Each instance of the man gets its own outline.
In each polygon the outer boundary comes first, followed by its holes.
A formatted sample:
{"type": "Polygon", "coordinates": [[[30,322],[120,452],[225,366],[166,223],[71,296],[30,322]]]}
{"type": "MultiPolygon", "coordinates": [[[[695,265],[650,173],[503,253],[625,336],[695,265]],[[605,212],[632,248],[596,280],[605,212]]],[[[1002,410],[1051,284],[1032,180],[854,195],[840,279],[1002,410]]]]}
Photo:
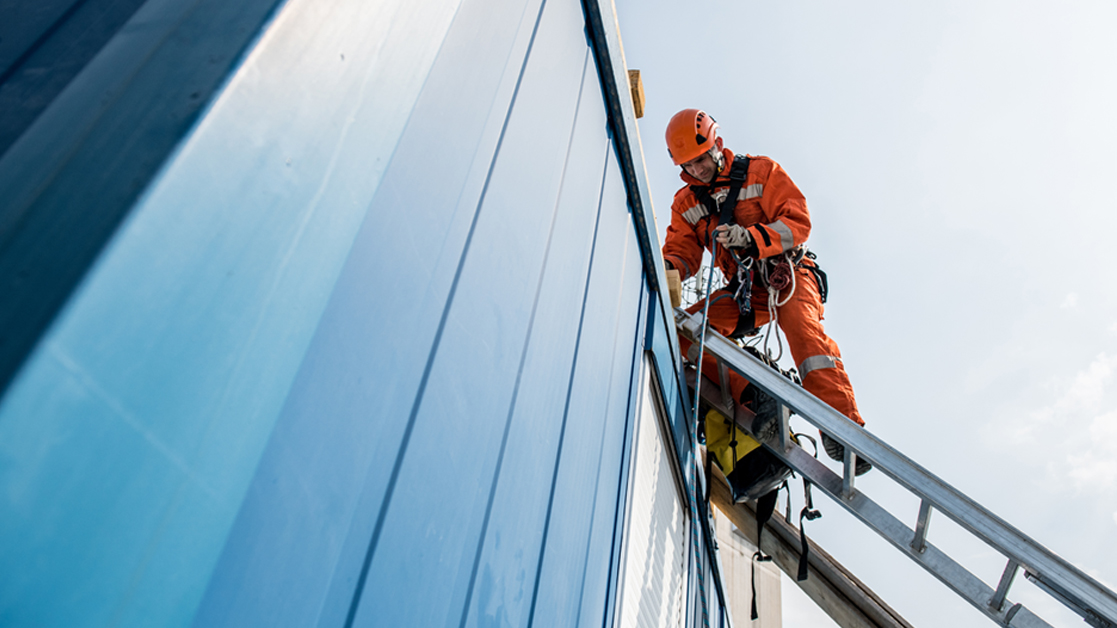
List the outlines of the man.
{"type": "MultiPolygon", "coordinates": [[[[709,296],[709,326],[726,337],[737,338],[755,333],[757,328],[775,319],[785,335],[805,388],[859,425],[864,425],[836,343],[825,334],[822,324],[825,278],[804,247],[810,231],[810,220],[804,196],[778,164],[765,156],[737,155],[724,147],[715,120],[700,109],[685,109],[672,117],[665,132],[669,153],[686,185],[675,194],[663,255],[669,269],[676,269],[684,279],[698,272],[704,251],[718,248],[715,263],[731,283],[709,296]]],[[[845,450],[842,445],[822,433],[824,448],[831,458],[841,461],[845,450]]],[[[734,398],[741,399],[748,383],[734,374],[730,383],[734,398]]],[[[702,369],[708,378],[718,381],[715,359],[705,356],[702,369]]],[[[698,346],[681,337],[682,349],[692,362],[698,360],[698,346]]],[[[858,460],[857,475],[870,470],[871,464],[858,460]]],[[[688,309],[692,313],[702,311],[705,302],[700,302],[688,309]]]]}

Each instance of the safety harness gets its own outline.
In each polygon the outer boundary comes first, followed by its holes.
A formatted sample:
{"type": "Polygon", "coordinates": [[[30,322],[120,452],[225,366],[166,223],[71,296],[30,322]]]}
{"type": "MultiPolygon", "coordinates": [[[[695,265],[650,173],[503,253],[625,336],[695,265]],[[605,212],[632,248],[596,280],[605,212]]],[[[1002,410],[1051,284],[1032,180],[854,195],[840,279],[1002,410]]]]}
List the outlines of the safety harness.
{"type": "MultiPolygon", "coordinates": [[[[730,185],[729,190],[720,205],[711,193],[718,186],[716,182],[709,185],[691,185],[690,188],[700,203],[706,207],[708,211],[706,233],[707,245],[713,231],[709,229],[709,221],[716,215],[719,222],[715,225],[736,225],[735,210],[740,192],[747,178],[750,162],[748,155],[735,158],[728,174],[730,185]]],[[[735,288],[733,297],[743,318],[751,313],[751,295],[753,280],[753,258],[746,256],[743,261],[732,249],[727,248],[737,265],[737,273],[731,283],[735,288]]],[[[713,265],[716,265],[716,252],[713,265]]],[[[716,249],[716,241],[712,248],[716,249]]]]}
{"type": "MultiPolygon", "coordinates": [[[[768,290],[768,309],[771,320],[763,340],[763,349],[767,355],[770,336],[775,332],[777,344],[776,360],[781,359],[783,352],[782,340],[777,332],[779,311],[794,295],[796,287],[796,269],[803,267],[812,275],[818,289],[821,303],[827,302],[829,288],[826,274],[817,263],[817,256],[804,245],[800,245],[784,253],[757,261],[750,256],[741,257],[733,250],[727,248],[737,266],[737,271],[725,288],[732,293],[739,310],[739,322],[731,337],[735,339],[758,334],[760,330],[756,325],[751,299],[753,285],[757,281],[768,290]],[[780,300],[780,294],[786,290],[786,295],[780,300]]],[[[712,190],[725,185],[725,181],[688,186],[696,198],[707,210],[705,229],[695,229],[699,233],[705,233],[706,244],[711,245],[715,266],[717,242],[711,242],[710,222],[716,215],[718,222],[713,226],[737,224],[734,212],[740,192],[746,181],[751,161],[748,156],[737,156],[728,174],[729,191],[719,205],[712,190]]],[[[758,229],[762,237],[769,246],[771,242],[765,229],[758,229]]]]}

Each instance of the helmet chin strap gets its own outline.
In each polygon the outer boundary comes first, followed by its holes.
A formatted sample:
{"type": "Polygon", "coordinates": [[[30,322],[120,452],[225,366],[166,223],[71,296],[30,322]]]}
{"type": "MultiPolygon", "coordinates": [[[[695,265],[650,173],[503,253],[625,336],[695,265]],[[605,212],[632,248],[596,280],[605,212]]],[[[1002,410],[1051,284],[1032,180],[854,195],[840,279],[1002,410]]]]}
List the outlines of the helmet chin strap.
{"type": "Polygon", "coordinates": [[[725,162],[724,153],[715,147],[710,150],[709,153],[711,157],[715,162],[716,170],[710,181],[708,183],[712,184],[723,171],[724,170],[725,162]]]}

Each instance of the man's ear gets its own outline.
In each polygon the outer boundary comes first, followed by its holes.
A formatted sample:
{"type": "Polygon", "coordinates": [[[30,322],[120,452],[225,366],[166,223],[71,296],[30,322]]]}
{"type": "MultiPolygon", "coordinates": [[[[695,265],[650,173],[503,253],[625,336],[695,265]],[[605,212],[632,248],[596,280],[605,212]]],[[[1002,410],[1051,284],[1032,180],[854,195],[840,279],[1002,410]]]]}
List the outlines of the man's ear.
{"type": "Polygon", "coordinates": [[[719,151],[723,149],[723,141],[721,137],[720,136],[715,138],[715,144],[717,148],[719,151]]]}

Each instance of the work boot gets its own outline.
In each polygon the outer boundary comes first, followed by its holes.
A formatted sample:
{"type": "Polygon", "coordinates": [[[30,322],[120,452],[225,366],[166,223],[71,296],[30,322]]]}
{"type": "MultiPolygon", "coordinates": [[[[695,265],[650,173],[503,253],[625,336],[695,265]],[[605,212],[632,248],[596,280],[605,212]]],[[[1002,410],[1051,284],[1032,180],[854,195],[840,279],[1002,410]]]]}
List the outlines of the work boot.
{"type": "MultiPolygon", "coordinates": [[[[824,450],[830,458],[840,463],[844,464],[844,457],[845,449],[843,445],[830,437],[825,433],[820,431],[824,450]]],[[[858,454],[855,466],[855,476],[859,476],[863,475],[872,469],[872,464],[858,454]]]]}
{"type": "Polygon", "coordinates": [[[761,442],[769,441],[778,436],[779,426],[779,414],[780,408],[777,400],[750,383],[742,393],[745,407],[753,411],[755,415],[750,428],[754,437],[761,442]]]}

